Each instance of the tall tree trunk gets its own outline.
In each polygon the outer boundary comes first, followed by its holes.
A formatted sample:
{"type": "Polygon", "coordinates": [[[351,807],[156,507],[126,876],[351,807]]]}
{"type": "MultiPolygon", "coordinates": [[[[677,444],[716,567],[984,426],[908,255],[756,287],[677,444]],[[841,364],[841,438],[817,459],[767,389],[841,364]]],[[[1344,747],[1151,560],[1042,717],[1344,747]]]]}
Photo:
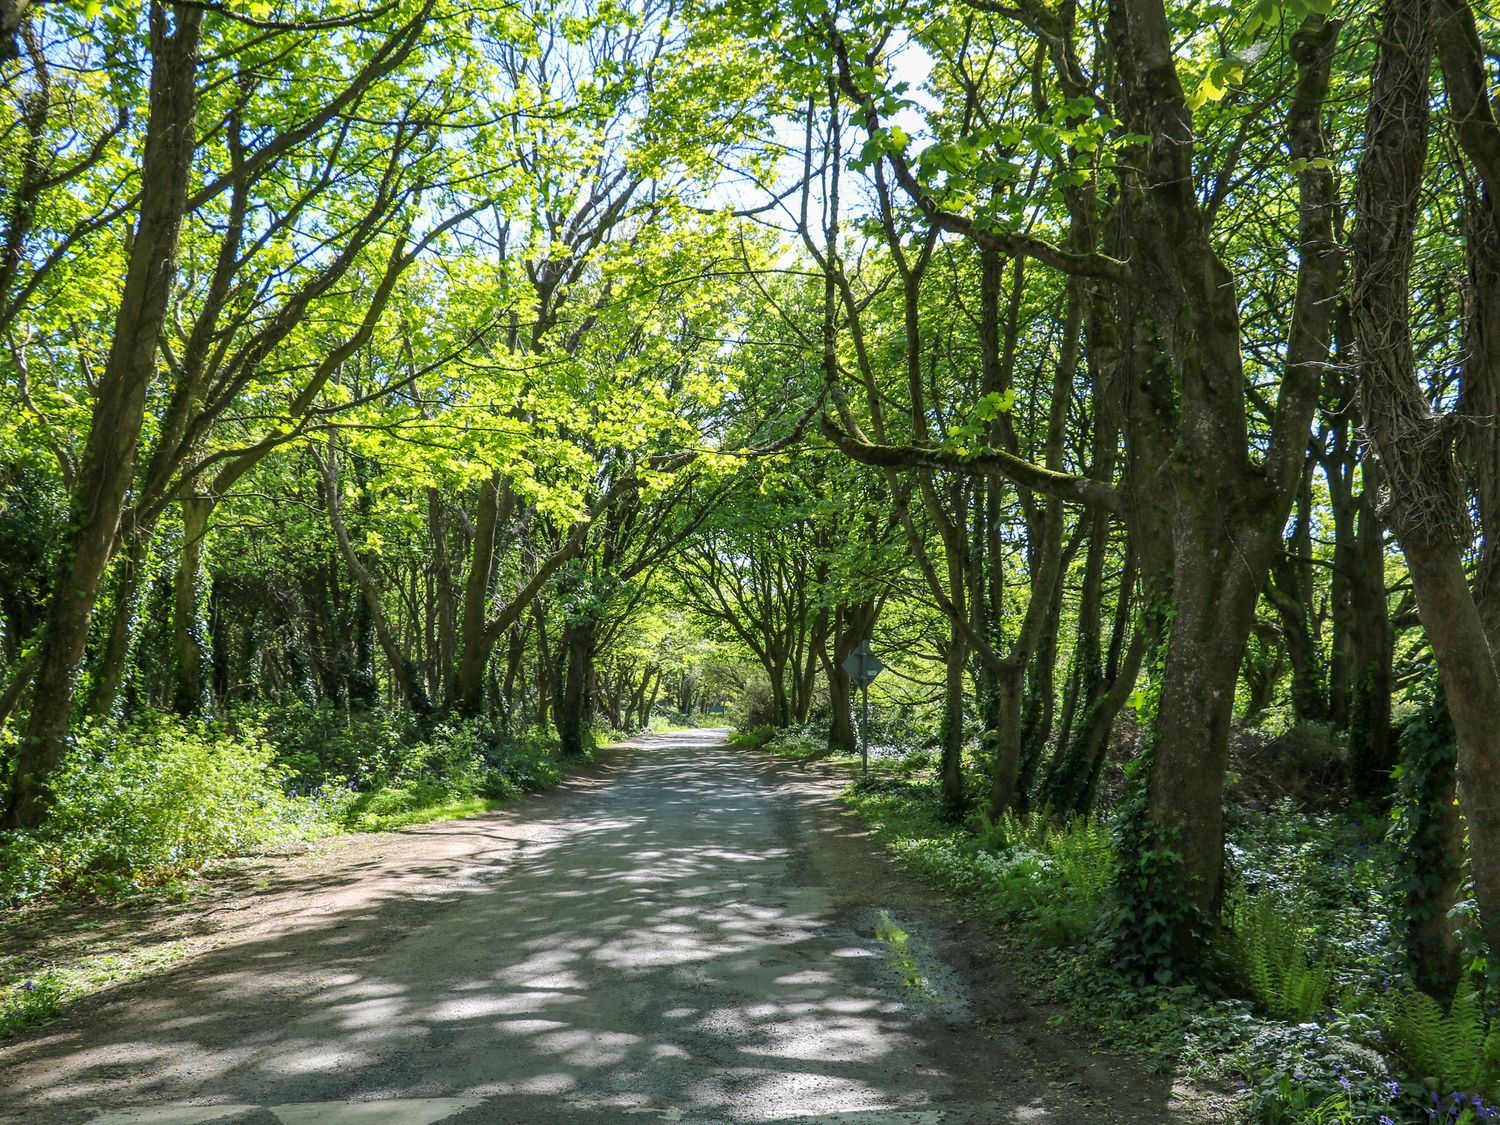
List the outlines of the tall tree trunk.
{"type": "Polygon", "coordinates": [[[457,643],[457,616],[454,603],[453,570],[448,548],[447,520],[441,491],[431,487],[428,491],[428,527],[431,546],[431,570],[433,583],[436,632],[433,657],[433,693],[446,700],[452,681],[457,643]]]}
{"type": "Polygon", "coordinates": [[[548,726],[555,693],[556,668],[550,649],[550,640],[548,635],[546,601],[537,597],[532,606],[537,635],[537,651],[536,678],[537,706],[536,727],[544,731],[548,726]]]}
{"type": "Polygon", "coordinates": [[[1001,733],[992,770],[987,812],[991,819],[997,819],[1005,812],[1019,805],[1022,758],[1022,701],[1026,667],[1015,661],[991,672],[992,709],[997,731],[1001,733]]]}
{"type": "Polygon", "coordinates": [[[1310,457],[1299,488],[1291,536],[1285,550],[1274,556],[1265,593],[1280,619],[1287,654],[1292,666],[1291,698],[1297,721],[1325,721],[1329,716],[1326,675],[1314,599],[1314,583],[1312,573],[1312,519],[1311,470],[1313,462],[1310,457]]]}
{"type": "MultiPolygon", "coordinates": [[[[1128,257],[1144,317],[1121,324],[1160,332],[1165,366],[1138,372],[1153,410],[1131,410],[1130,443],[1166,444],[1171,548],[1171,613],[1153,732],[1141,835],[1122,865],[1118,891],[1135,898],[1119,916],[1135,918],[1127,938],[1141,964],[1194,963],[1203,951],[1221,904],[1224,832],[1222,801],[1235,687],[1249,628],[1298,483],[1331,341],[1332,303],[1338,292],[1340,257],[1332,223],[1337,204],[1321,126],[1338,23],[1310,16],[1292,37],[1289,50],[1298,67],[1286,128],[1289,150],[1299,159],[1298,274],[1272,436],[1261,462],[1252,459],[1244,406],[1246,385],[1235,278],[1216,251],[1211,216],[1195,195],[1193,116],[1175,66],[1170,22],[1161,0],[1111,0],[1110,26],[1118,43],[1122,117],[1150,142],[1139,152],[1140,175],[1127,175],[1128,257]]],[[[1146,551],[1150,534],[1141,527],[1137,548],[1146,551]]],[[[1151,485],[1137,480],[1136,497],[1151,485]]]]}
{"type": "Polygon", "coordinates": [[[92,718],[106,718],[116,714],[122,687],[134,661],[134,651],[138,637],[146,566],[150,556],[151,537],[149,531],[136,526],[127,516],[120,537],[126,548],[115,560],[112,593],[105,636],[91,670],[90,689],[85,705],[86,714],[92,718]]]}
{"type": "Polygon", "coordinates": [[[941,749],[940,776],[942,808],[947,816],[956,817],[968,807],[962,770],[962,753],[964,745],[964,709],[967,681],[968,646],[963,631],[955,626],[951,632],[945,655],[944,707],[941,728],[941,749]]]}
{"type": "Polygon", "coordinates": [[[449,708],[466,717],[482,715],[485,674],[491,650],[487,635],[487,615],[499,528],[507,514],[509,489],[498,474],[480,486],[469,570],[464,583],[461,632],[458,644],[458,662],[449,703],[449,708]]]}
{"type": "Polygon", "coordinates": [[[1404,925],[1399,929],[1409,971],[1419,988],[1446,1002],[1455,994],[1463,970],[1463,949],[1452,911],[1462,899],[1464,858],[1462,819],[1457,805],[1454,730],[1440,689],[1426,707],[1405,724],[1401,740],[1401,773],[1395,822],[1401,836],[1394,879],[1402,890],[1404,925]]]}
{"type": "Polygon", "coordinates": [[[228,589],[223,578],[216,573],[211,579],[208,601],[209,665],[211,672],[208,688],[211,708],[216,711],[226,707],[231,701],[233,680],[231,635],[227,615],[228,589]]]}
{"type": "Polygon", "coordinates": [[[318,464],[324,480],[327,511],[332,529],[345,565],[370,615],[377,640],[389,666],[392,684],[399,699],[415,715],[424,718],[431,714],[432,708],[424,688],[418,668],[402,649],[388,618],[373,578],[353,547],[341,514],[340,486],[334,460],[337,454],[331,449],[326,459],[319,457],[318,464]]]}
{"type": "Polygon", "coordinates": [[[592,621],[570,621],[565,626],[559,645],[559,667],[555,684],[554,718],[562,755],[581,755],[588,749],[591,741],[594,709],[593,660],[597,625],[592,621]]]}
{"type": "MultiPolygon", "coordinates": [[[[1050,594],[1045,597],[1046,612],[1038,624],[1034,652],[1030,655],[1025,683],[1023,711],[1019,719],[1021,731],[1021,752],[1015,799],[1023,808],[1027,806],[1044,753],[1052,737],[1056,703],[1055,669],[1061,616],[1063,587],[1061,576],[1062,566],[1057,566],[1050,594]]],[[[1045,578],[1050,570],[1041,566],[1032,572],[1036,578],[1045,578]]]]}
{"type": "Polygon", "coordinates": [[[1042,806],[1064,817],[1088,815],[1093,809],[1114,723],[1135,688],[1145,653],[1159,642],[1155,616],[1147,613],[1131,634],[1135,569],[1128,550],[1117,598],[1109,652],[1101,670],[1098,687],[1079,718],[1076,730],[1055,758],[1042,791],[1042,806]]]}
{"type": "Polygon", "coordinates": [[[1500,950],[1500,724],[1500,679],[1463,563],[1471,539],[1467,498],[1451,453],[1453,432],[1432,415],[1417,374],[1410,331],[1409,285],[1428,143],[1431,68],[1437,28],[1430,0],[1386,0],[1366,127],[1367,144],[1358,167],[1351,309],[1359,347],[1359,402],[1368,438],[1381,463],[1385,501],[1381,509],[1405,555],[1422,623],[1435,655],[1457,742],[1457,794],[1470,839],[1471,868],[1481,923],[1490,950],[1500,950]]]}
{"type": "Polygon", "coordinates": [[[854,686],[842,665],[860,644],[869,641],[881,608],[877,600],[871,599],[854,605],[838,606],[834,618],[834,627],[828,643],[822,646],[830,703],[830,723],[827,741],[828,749],[833,753],[853,754],[858,751],[858,739],[853,720],[854,686]]]}
{"type": "Polygon", "coordinates": [[[173,598],[172,647],[174,663],[173,708],[178,714],[190,716],[204,714],[208,709],[205,640],[202,589],[203,550],[213,504],[209,497],[195,493],[182,497],[181,504],[183,538],[174,580],[173,598]]]}
{"type": "Polygon", "coordinates": [[[1346,735],[1351,792],[1358,799],[1376,802],[1389,796],[1392,771],[1396,763],[1396,742],[1391,724],[1393,642],[1385,578],[1385,544],[1374,500],[1378,493],[1379,464],[1362,454],[1361,444],[1351,438],[1351,420],[1356,412],[1354,381],[1342,373],[1353,364],[1344,354],[1354,335],[1345,306],[1337,317],[1340,359],[1331,375],[1333,407],[1328,413],[1331,447],[1322,459],[1333,517],[1334,551],[1331,578],[1332,656],[1329,671],[1329,718],[1346,735]],[[1356,473],[1363,481],[1356,492],[1356,473]]]}
{"type": "Polygon", "coordinates": [[[499,706],[502,721],[509,727],[515,709],[516,701],[516,684],[520,675],[525,654],[526,631],[519,622],[510,629],[506,660],[505,674],[500,693],[499,706]]]}
{"type": "Polygon", "coordinates": [[[1180,858],[1166,866],[1168,880],[1154,889],[1158,898],[1179,911],[1171,921],[1170,957],[1191,963],[1220,912],[1224,853],[1223,792],[1236,683],[1272,543],[1263,538],[1256,556],[1230,555],[1217,527],[1205,528],[1199,519],[1180,518],[1174,530],[1173,612],[1154,727],[1156,743],[1151,757],[1146,815],[1155,837],[1151,844],[1177,853],[1180,858]]]}
{"type": "Polygon", "coordinates": [[[858,752],[859,740],[853,719],[854,691],[849,675],[841,666],[841,662],[835,659],[829,662],[827,673],[830,709],[830,719],[826,745],[831,754],[852,754],[858,752]]]}
{"type": "Polygon", "coordinates": [[[68,536],[61,551],[42,641],[32,707],[17,755],[3,822],[7,828],[31,828],[41,822],[48,802],[47,781],[59,764],[70,724],[75,685],[103,575],[111,557],[139,445],[147,389],[155,371],[155,353],[176,271],[178,245],[196,140],[196,70],[203,12],[196,8],[171,6],[158,0],[149,9],[152,60],[148,116],[140,183],[140,206],[108,359],[100,378],[74,496],[68,536]]]}
{"type": "Polygon", "coordinates": [[[1397,748],[1391,720],[1393,640],[1385,577],[1385,545],[1374,501],[1378,491],[1378,465],[1372,462],[1364,467],[1364,485],[1357,504],[1357,520],[1353,540],[1344,556],[1349,568],[1345,576],[1351,611],[1347,651],[1348,669],[1346,730],[1351,786],[1355,796],[1368,801],[1382,801],[1389,797],[1392,773],[1397,761],[1397,748]]]}

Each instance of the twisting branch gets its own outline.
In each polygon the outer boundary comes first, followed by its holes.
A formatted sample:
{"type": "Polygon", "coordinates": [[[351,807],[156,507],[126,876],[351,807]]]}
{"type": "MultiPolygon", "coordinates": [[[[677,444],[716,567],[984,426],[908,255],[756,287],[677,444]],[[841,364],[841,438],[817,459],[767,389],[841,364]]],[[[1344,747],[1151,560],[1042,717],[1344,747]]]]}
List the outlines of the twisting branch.
{"type": "Polygon", "coordinates": [[[1057,499],[1105,509],[1117,513],[1123,510],[1120,494],[1113,486],[1087,477],[1050,470],[1000,449],[985,447],[967,455],[937,447],[879,444],[862,440],[840,428],[833,420],[825,415],[821,423],[821,433],[847,456],[864,464],[889,469],[942,469],[977,474],[1002,476],[1018,485],[1057,499]]]}

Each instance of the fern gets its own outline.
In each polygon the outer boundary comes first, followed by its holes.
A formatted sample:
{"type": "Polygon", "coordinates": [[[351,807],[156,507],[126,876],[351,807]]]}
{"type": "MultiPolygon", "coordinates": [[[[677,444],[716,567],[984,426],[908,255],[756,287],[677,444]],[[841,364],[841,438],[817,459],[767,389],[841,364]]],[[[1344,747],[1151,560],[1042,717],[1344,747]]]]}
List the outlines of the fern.
{"type": "Polygon", "coordinates": [[[1116,857],[1108,826],[1092,821],[1078,821],[1063,829],[1055,829],[1048,841],[1047,851],[1057,863],[1067,881],[1087,902],[1102,902],[1106,897],[1116,872],[1116,857]]]}
{"type": "Polygon", "coordinates": [[[1500,1079],[1500,1027],[1489,1027],[1481,994],[1471,978],[1460,987],[1449,1010],[1445,1012],[1439,1002],[1409,984],[1390,995],[1387,1018],[1391,1036],[1400,1052],[1424,1079],[1430,1079],[1443,1089],[1491,1094],[1500,1079]]]}
{"type": "Polygon", "coordinates": [[[985,825],[980,832],[980,845],[987,850],[1003,852],[1024,848],[1043,856],[1054,863],[1065,881],[1085,902],[1096,903],[1103,900],[1113,879],[1116,865],[1109,829],[1096,821],[1080,820],[1061,825],[1043,812],[1021,814],[1007,810],[997,822],[985,825]]]}
{"type": "Polygon", "coordinates": [[[1290,908],[1273,895],[1263,894],[1237,902],[1230,913],[1230,953],[1255,1002],[1271,1016],[1297,1023],[1306,1021],[1323,1010],[1334,978],[1331,969],[1320,963],[1311,930],[1297,921],[1290,908]]]}

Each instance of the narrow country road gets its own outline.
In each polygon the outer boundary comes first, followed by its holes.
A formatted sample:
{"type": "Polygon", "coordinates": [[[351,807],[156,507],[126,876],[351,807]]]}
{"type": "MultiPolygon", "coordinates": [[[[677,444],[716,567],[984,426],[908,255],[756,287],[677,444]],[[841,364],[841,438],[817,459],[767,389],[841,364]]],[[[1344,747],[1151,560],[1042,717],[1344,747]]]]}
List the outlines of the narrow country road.
{"type": "Polygon", "coordinates": [[[645,738],[596,770],[513,810],[363,840],[283,879],[264,903],[232,909],[210,949],[0,1050],[0,1118],[23,1122],[187,1122],[402,1125],[495,1122],[535,1123],[816,1121],[857,1123],[1156,1122],[1206,1120],[1174,1104],[1169,1081],[1087,1053],[1025,1006],[974,930],[900,874],[836,804],[829,777],[725,747],[716,731],[645,738]],[[884,911],[909,935],[910,962],[876,934],[884,911]]]}

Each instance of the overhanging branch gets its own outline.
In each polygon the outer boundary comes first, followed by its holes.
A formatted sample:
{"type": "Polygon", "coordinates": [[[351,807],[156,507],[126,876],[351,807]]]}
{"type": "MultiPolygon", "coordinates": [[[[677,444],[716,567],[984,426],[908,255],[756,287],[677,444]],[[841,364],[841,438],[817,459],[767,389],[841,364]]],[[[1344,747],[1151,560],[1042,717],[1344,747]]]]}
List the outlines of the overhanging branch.
{"type": "Polygon", "coordinates": [[[1120,495],[1113,486],[1087,477],[1053,471],[997,448],[983,447],[973,453],[963,454],[936,447],[876,444],[853,437],[825,415],[821,421],[821,432],[848,457],[861,463],[888,469],[944,469],[975,474],[1004,476],[1018,486],[1067,502],[1077,503],[1118,513],[1123,510],[1120,495]]]}

